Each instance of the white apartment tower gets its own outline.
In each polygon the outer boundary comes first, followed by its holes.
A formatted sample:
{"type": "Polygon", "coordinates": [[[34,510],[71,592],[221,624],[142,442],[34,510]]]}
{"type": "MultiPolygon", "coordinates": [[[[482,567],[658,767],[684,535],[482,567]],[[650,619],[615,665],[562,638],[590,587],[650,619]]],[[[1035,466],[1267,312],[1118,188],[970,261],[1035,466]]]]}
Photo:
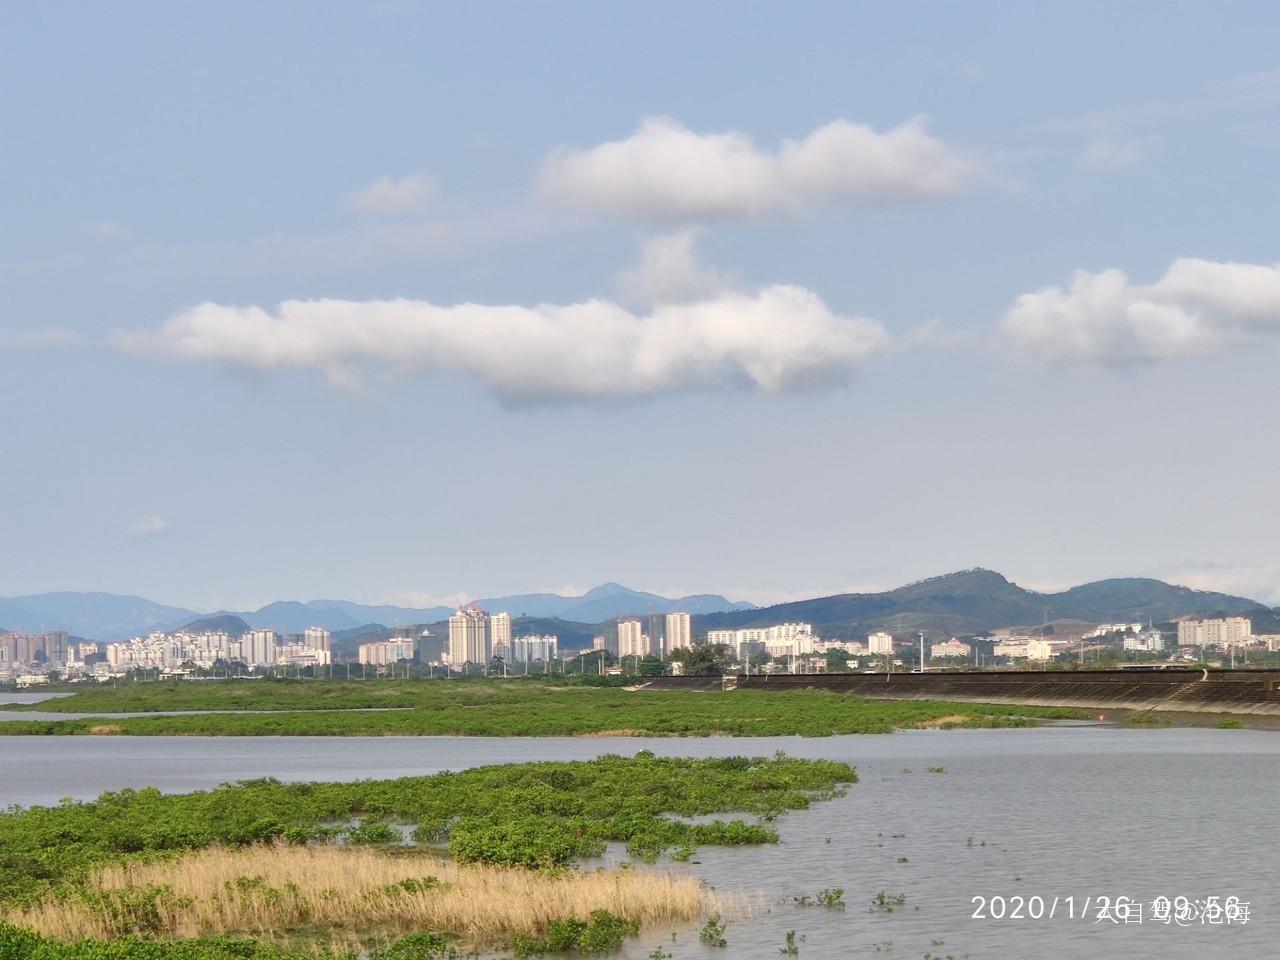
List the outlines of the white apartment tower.
{"type": "Polygon", "coordinates": [[[1248,645],[1252,636],[1252,627],[1250,619],[1246,617],[1232,617],[1228,618],[1184,621],[1178,623],[1178,646],[1231,646],[1248,645]]]}
{"type": "Polygon", "coordinates": [[[558,637],[554,635],[530,636],[513,638],[511,642],[511,659],[516,662],[531,663],[537,661],[547,662],[556,659],[558,655],[558,637]]]}
{"type": "Polygon", "coordinates": [[[871,633],[868,637],[868,643],[869,653],[873,655],[892,655],[894,651],[892,634],[882,631],[871,633]]]}
{"type": "Polygon", "coordinates": [[[692,644],[692,637],[691,618],[690,614],[682,612],[672,612],[665,615],[665,652],[669,653],[675,650],[689,648],[692,644]]]}
{"type": "Polygon", "coordinates": [[[643,634],[643,622],[638,618],[620,618],[617,625],[618,633],[618,652],[620,657],[635,656],[644,656],[650,654],[648,638],[643,634]]]}
{"type": "Polygon", "coordinates": [[[306,647],[312,650],[327,652],[331,651],[331,635],[329,631],[321,627],[314,626],[306,628],[304,632],[304,643],[306,647]]]}
{"type": "Polygon", "coordinates": [[[264,666],[274,664],[277,658],[277,649],[280,643],[280,637],[274,630],[266,629],[254,629],[244,634],[241,639],[242,650],[245,662],[251,666],[264,666]]]}
{"type": "Polygon", "coordinates": [[[491,621],[488,614],[473,603],[467,608],[458,610],[449,620],[449,638],[447,656],[449,665],[453,667],[462,667],[469,663],[486,663],[490,660],[491,642],[491,621]]]}
{"type": "Polygon", "coordinates": [[[509,613],[503,612],[490,615],[490,648],[492,657],[500,657],[506,660],[511,660],[511,617],[509,613]]]}

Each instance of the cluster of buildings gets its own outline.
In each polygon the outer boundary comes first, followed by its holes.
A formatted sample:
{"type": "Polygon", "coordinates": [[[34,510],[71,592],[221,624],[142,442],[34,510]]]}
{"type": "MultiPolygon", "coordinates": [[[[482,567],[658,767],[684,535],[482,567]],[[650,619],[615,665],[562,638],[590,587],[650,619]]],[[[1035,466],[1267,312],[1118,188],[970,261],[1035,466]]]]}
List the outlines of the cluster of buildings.
{"type": "Polygon", "coordinates": [[[361,665],[383,666],[396,664],[405,661],[417,662],[420,658],[420,638],[430,634],[425,629],[419,634],[415,634],[415,628],[396,627],[392,637],[383,640],[367,642],[358,646],[357,659],[361,665]]]}
{"type": "MultiPolygon", "coordinates": [[[[218,630],[155,632],[116,643],[81,642],[58,630],[42,634],[0,633],[0,681],[43,682],[55,671],[71,679],[81,676],[104,679],[138,669],[155,669],[172,676],[238,664],[250,669],[281,666],[322,667],[332,663],[330,631],[315,625],[297,634],[282,634],[272,629],[252,629],[239,636],[218,630]]],[[[1177,622],[1177,651],[1172,651],[1160,630],[1138,623],[1108,623],[1069,637],[1016,634],[1016,630],[1001,630],[993,637],[964,640],[955,637],[928,645],[928,660],[1015,661],[1047,662],[1062,654],[1086,649],[1089,643],[1121,641],[1124,651],[1192,657],[1191,648],[1231,649],[1264,646],[1269,651],[1280,650],[1280,635],[1253,634],[1250,618],[1238,616],[1177,622]]],[[[870,632],[865,642],[819,639],[810,623],[788,622],[770,626],[711,630],[699,641],[727,647],[747,670],[758,655],[775,662],[773,669],[795,669],[798,661],[807,661],[807,669],[825,669],[826,654],[842,650],[852,668],[859,666],[854,657],[895,658],[899,644],[887,630],[870,632]]],[[[546,664],[579,651],[562,651],[557,635],[513,636],[510,613],[489,613],[474,604],[458,609],[449,620],[448,638],[440,659],[453,670],[500,660],[515,664],[546,664]]],[[[622,658],[666,657],[694,645],[692,617],[688,612],[619,617],[615,631],[607,630],[582,654],[603,650],[622,658]]],[[[358,663],[378,667],[421,660],[429,631],[420,627],[397,627],[392,637],[359,645],[358,663]]],[[[915,661],[915,643],[900,644],[911,649],[907,659],[915,661]]]]}
{"type": "Polygon", "coordinates": [[[790,622],[767,627],[708,631],[707,642],[711,644],[722,644],[735,651],[739,660],[744,663],[753,655],[763,652],[774,658],[780,659],[817,653],[815,646],[818,642],[810,623],[790,622]]]}
{"type": "Polygon", "coordinates": [[[503,612],[489,614],[474,603],[457,610],[449,620],[449,636],[444,652],[444,661],[450,668],[461,668],[469,664],[486,664],[497,658],[509,663],[524,663],[545,662],[559,658],[559,638],[554,635],[541,635],[512,637],[511,614],[503,612]]]}
{"type": "Polygon", "coordinates": [[[281,635],[273,630],[251,630],[237,638],[223,631],[156,631],[116,643],[74,642],[66,632],[56,631],[36,636],[12,633],[0,635],[0,678],[36,682],[36,678],[46,679],[51,670],[70,678],[82,676],[101,678],[116,677],[134,669],[157,670],[179,676],[197,668],[209,669],[238,663],[250,668],[282,665],[299,667],[328,665],[331,661],[331,638],[328,630],[312,626],[300,634],[281,635]]]}
{"type": "Polygon", "coordinates": [[[667,657],[678,650],[693,646],[692,619],[690,614],[681,611],[663,614],[654,614],[644,619],[637,617],[618,618],[616,652],[619,657],[648,656],[667,657]]]}
{"type": "Polygon", "coordinates": [[[0,634],[0,681],[17,681],[21,685],[45,682],[51,670],[68,675],[84,674],[100,658],[99,644],[73,641],[65,631],[53,631],[37,635],[18,633],[0,634]]]}
{"type": "Polygon", "coordinates": [[[248,668],[280,666],[312,667],[329,665],[332,661],[330,631],[313,625],[299,634],[281,634],[271,629],[254,629],[236,637],[224,631],[184,632],[158,632],[105,646],[105,661],[113,671],[155,668],[177,672],[189,667],[212,669],[220,664],[242,664],[248,668]]]}

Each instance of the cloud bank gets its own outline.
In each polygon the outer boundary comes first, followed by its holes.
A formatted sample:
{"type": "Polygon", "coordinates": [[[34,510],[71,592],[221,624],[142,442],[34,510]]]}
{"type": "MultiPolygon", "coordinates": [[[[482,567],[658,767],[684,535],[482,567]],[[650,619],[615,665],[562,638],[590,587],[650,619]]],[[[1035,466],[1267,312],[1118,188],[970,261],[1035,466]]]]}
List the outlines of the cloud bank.
{"type": "Polygon", "coordinates": [[[595,299],[569,305],[501,306],[470,304],[442,306],[419,300],[354,301],[330,299],[282,302],[276,310],[206,303],[181,311],[158,330],[119,334],[114,342],[121,349],[168,359],[219,364],[262,371],[315,370],[339,384],[358,382],[363,373],[380,370],[406,376],[457,373],[477,378],[502,400],[512,404],[640,398],[676,392],[745,388],[768,394],[844,384],[860,364],[889,345],[886,330],[875,320],[837,315],[813,292],[796,286],[773,285],[750,294],[726,290],[688,302],[663,304],[637,314],[611,301],[595,299]]]}
{"type": "Polygon", "coordinates": [[[700,134],[666,117],[646,119],[632,136],[578,151],[564,149],[550,156],[541,175],[541,189],[552,197],[591,212],[656,220],[683,221],[751,217],[773,213],[799,213],[832,203],[875,204],[904,200],[931,200],[951,197],[971,182],[979,172],[976,164],[926,132],[924,118],[916,118],[883,133],[842,119],[816,129],[802,141],[785,140],[776,151],[761,150],[748,136],[737,132],[700,134]]]}
{"type": "Polygon", "coordinates": [[[1178,258],[1158,281],[1149,285],[1133,284],[1124,272],[1112,268],[1096,273],[1077,271],[1067,286],[1052,286],[1020,296],[1001,320],[1004,334],[1024,353],[1054,365],[1085,364],[1116,365],[1213,354],[1232,344],[1263,335],[1280,334],[1280,265],[1261,265],[1178,258]]]}

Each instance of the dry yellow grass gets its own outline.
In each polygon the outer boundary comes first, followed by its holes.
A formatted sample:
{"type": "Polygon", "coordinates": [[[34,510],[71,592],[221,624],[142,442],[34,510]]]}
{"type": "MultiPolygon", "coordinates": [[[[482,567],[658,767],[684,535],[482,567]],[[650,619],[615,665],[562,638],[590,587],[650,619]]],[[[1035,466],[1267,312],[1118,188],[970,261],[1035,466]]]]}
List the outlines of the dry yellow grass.
{"type": "Polygon", "coordinates": [[[686,922],[720,906],[694,877],[653,870],[564,871],[552,874],[516,869],[457,865],[418,853],[396,854],[366,848],[282,845],[247,848],[210,848],[170,861],[116,865],[97,872],[89,886],[99,897],[68,899],[10,912],[5,919],[59,939],[86,937],[109,939],[138,930],[168,939],[231,933],[285,943],[307,936],[332,947],[349,948],[369,939],[423,930],[457,934],[467,945],[495,945],[517,934],[540,935],[550,920],[570,916],[584,917],[601,908],[644,925],[662,922],[686,922]],[[135,893],[149,887],[163,887],[171,893],[140,906],[135,893]],[[411,883],[437,877],[437,885],[411,883]],[[408,880],[410,889],[394,886],[408,880]]]}

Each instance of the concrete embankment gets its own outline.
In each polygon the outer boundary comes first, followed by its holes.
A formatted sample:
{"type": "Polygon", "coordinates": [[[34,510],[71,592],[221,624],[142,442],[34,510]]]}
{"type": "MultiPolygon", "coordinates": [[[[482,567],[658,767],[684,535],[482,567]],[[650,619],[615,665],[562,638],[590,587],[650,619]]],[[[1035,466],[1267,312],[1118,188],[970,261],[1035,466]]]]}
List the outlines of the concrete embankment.
{"type": "Polygon", "coordinates": [[[1222,670],[1118,670],[1110,671],[1014,671],[848,674],[771,675],[657,678],[642,689],[703,691],[745,689],[772,691],[819,689],[871,698],[908,700],[913,699],[1189,713],[1220,713],[1280,716],[1280,671],[1222,670]]]}

